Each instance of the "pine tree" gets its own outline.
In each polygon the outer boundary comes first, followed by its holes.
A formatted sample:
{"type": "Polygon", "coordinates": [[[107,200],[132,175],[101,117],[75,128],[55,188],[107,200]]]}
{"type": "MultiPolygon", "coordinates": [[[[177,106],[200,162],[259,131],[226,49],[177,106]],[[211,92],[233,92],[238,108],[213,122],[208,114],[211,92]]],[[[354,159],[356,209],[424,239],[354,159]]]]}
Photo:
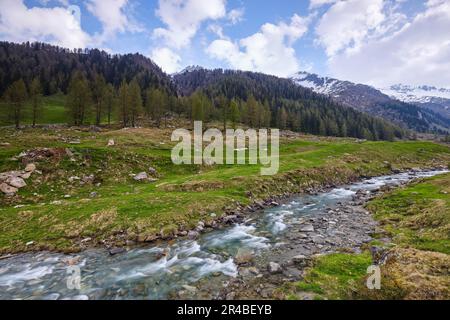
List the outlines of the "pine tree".
{"type": "Polygon", "coordinates": [[[81,72],[76,72],[72,77],[69,87],[66,103],[71,115],[72,119],[72,123],[76,126],[83,125],[91,103],[91,93],[88,82],[84,76],[81,72]]]}
{"type": "Polygon", "coordinates": [[[252,94],[250,96],[247,101],[247,124],[252,127],[256,127],[259,125],[258,104],[258,103],[252,94]]]}
{"type": "Polygon", "coordinates": [[[227,122],[229,115],[229,111],[230,105],[229,107],[229,102],[225,96],[224,95],[220,95],[217,99],[216,102],[221,114],[220,116],[223,123],[223,130],[225,131],[227,127],[227,122]]]}
{"type": "Polygon", "coordinates": [[[239,113],[239,109],[238,105],[234,99],[233,99],[230,104],[230,120],[232,123],[233,129],[236,129],[237,122],[239,121],[239,117],[240,117],[239,113]]]}

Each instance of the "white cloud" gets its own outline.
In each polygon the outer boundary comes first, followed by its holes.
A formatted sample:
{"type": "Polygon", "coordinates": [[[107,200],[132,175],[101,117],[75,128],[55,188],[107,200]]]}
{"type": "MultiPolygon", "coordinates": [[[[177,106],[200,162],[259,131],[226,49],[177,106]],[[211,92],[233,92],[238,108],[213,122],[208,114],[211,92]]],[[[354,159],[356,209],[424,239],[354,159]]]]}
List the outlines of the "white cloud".
{"type": "Polygon", "coordinates": [[[181,57],[170,49],[168,48],[157,48],[152,51],[151,55],[151,59],[161,67],[165,72],[170,74],[180,70],[181,68],[180,64],[181,60],[181,57]]]}
{"type": "Polygon", "coordinates": [[[316,28],[316,33],[318,37],[317,42],[325,48],[328,55],[333,55],[345,48],[357,48],[367,37],[376,32],[386,19],[384,12],[384,0],[350,0],[346,1],[339,1],[332,6],[321,18],[316,28]]]}
{"type": "Polygon", "coordinates": [[[230,20],[231,24],[236,24],[242,21],[245,13],[245,9],[243,8],[240,8],[236,9],[232,9],[232,10],[228,12],[227,17],[230,20]]]}
{"type": "Polygon", "coordinates": [[[330,4],[338,1],[340,0],[310,0],[310,9],[314,9],[322,6],[326,4],[330,4]]]}
{"type": "Polygon", "coordinates": [[[61,7],[46,8],[33,7],[28,9],[22,0],[0,0],[0,37],[4,40],[17,42],[34,41],[40,41],[47,42],[69,48],[82,48],[88,46],[90,40],[90,36],[82,30],[78,20],[65,8],[61,7]]]}
{"type": "Polygon", "coordinates": [[[118,32],[122,33],[126,31],[140,31],[139,27],[130,21],[126,14],[125,9],[129,2],[128,0],[88,0],[85,7],[102,23],[103,33],[99,37],[99,41],[102,42],[113,36],[118,32]]]}
{"type": "Polygon", "coordinates": [[[226,16],[226,0],[210,0],[206,1],[202,0],[159,0],[159,7],[157,10],[157,15],[167,27],[155,29],[153,33],[155,37],[164,39],[167,46],[172,48],[179,49],[186,47],[190,44],[192,39],[196,34],[203,22],[209,20],[216,20],[226,16]]]}
{"type": "MultiPolygon", "coordinates": [[[[359,45],[355,48],[336,53],[336,50],[330,50],[330,53],[335,53],[329,60],[330,71],[334,76],[359,82],[368,83],[377,86],[386,86],[391,84],[400,83],[416,85],[421,84],[428,84],[439,86],[450,87],[450,0],[429,0],[425,10],[395,29],[384,29],[377,37],[364,39],[360,41],[359,45]]],[[[342,41],[346,46],[352,46],[346,41],[342,41]]]]}
{"type": "Polygon", "coordinates": [[[237,42],[233,42],[226,39],[219,39],[212,42],[206,50],[209,55],[214,58],[225,61],[233,68],[245,70],[262,72],[282,76],[287,76],[297,72],[300,68],[293,45],[298,40],[306,33],[308,29],[309,19],[294,14],[289,24],[282,22],[276,25],[269,23],[264,24],[259,32],[252,35],[237,42]]]}

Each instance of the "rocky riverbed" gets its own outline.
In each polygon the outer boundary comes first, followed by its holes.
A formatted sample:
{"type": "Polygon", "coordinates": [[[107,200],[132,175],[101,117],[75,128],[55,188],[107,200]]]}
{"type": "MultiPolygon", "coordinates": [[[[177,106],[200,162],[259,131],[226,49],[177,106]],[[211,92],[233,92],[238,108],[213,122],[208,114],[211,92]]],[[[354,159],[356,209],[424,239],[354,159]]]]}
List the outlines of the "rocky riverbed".
{"type": "Polygon", "coordinates": [[[212,226],[199,225],[198,230],[183,239],[163,242],[149,246],[115,251],[100,249],[90,249],[78,254],[66,255],[45,252],[17,255],[0,260],[0,299],[175,299],[179,298],[196,299],[226,299],[249,298],[258,299],[273,298],[280,284],[301,279],[303,271],[315,255],[341,251],[357,252],[372,239],[371,235],[376,231],[377,224],[363,207],[364,203],[386,189],[397,187],[416,178],[436,175],[445,171],[420,172],[416,171],[369,179],[352,185],[317,191],[291,198],[278,205],[272,202],[272,207],[243,217],[231,216],[222,225],[212,226]],[[67,270],[80,270],[80,288],[68,286],[71,275],[67,270]],[[201,234],[205,228],[213,231],[201,234]]]}

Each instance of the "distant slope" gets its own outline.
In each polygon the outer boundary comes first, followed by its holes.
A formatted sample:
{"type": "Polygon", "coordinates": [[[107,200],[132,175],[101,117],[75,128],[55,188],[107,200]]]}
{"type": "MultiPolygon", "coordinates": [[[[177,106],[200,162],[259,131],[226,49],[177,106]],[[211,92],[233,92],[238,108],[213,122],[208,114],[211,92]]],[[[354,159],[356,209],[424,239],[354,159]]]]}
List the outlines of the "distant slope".
{"type": "Polygon", "coordinates": [[[450,89],[441,88],[437,88],[433,86],[412,86],[402,85],[395,85],[388,88],[382,88],[379,90],[391,97],[404,102],[414,104],[420,107],[429,109],[445,117],[450,119],[450,89]]]}
{"type": "Polygon", "coordinates": [[[378,139],[387,140],[397,137],[405,136],[405,131],[381,119],[344,106],[325,95],[316,93],[312,90],[297,85],[292,80],[259,73],[220,69],[210,70],[197,67],[190,67],[181,72],[171,76],[181,95],[187,96],[198,90],[213,98],[222,95],[230,99],[245,101],[251,96],[270,109],[272,116],[272,125],[282,128],[322,135],[339,136],[348,136],[378,140],[378,139]],[[286,125],[280,125],[280,118],[285,120],[286,125]]]}
{"type": "Polygon", "coordinates": [[[420,132],[442,132],[450,130],[450,120],[441,115],[429,110],[397,100],[393,99],[379,90],[369,86],[331,78],[323,77],[305,72],[299,72],[291,78],[298,86],[309,88],[318,93],[329,95],[335,101],[358,110],[380,117],[398,124],[420,132]]]}

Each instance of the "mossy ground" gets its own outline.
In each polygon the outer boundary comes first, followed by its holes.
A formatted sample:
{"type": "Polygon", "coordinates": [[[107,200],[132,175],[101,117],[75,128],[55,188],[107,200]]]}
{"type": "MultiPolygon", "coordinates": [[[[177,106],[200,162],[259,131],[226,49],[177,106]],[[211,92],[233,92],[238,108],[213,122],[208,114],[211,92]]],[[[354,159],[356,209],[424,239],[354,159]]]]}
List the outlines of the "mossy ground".
{"type": "MultiPolygon", "coordinates": [[[[28,185],[13,200],[0,194],[0,253],[45,249],[66,251],[77,250],[82,239],[91,238],[94,244],[109,239],[140,239],[171,236],[176,230],[186,230],[192,228],[201,220],[206,221],[211,219],[211,213],[216,213],[218,217],[225,211],[237,207],[236,203],[247,204],[253,201],[288,192],[299,192],[309,187],[331,183],[345,183],[363,176],[372,176],[387,173],[393,168],[429,167],[450,163],[450,151],[448,147],[427,142],[359,142],[353,139],[320,138],[311,136],[303,136],[295,138],[281,138],[279,175],[271,177],[260,177],[260,167],[256,165],[224,166],[175,166],[170,159],[171,148],[174,144],[169,140],[173,129],[127,129],[122,130],[104,129],[101,133],[86,129],[50,128],[16,130],[10,129],[0,129],[0,140],[11,144],[0,148],[0,172],[23,169],[25,165],[13,158],[23,151],[38,148],[68,148],[73,154],[73,162],[69,156],[35,163],[43,175],[35,174],[27,181],[28,185]],[[146,171],[153,166],[158,172],[159,181],[152,183],[141,183],[134,181],[130,175],[146,171]],[[95,175],[93,182],[81,186],[78,180],[69,182],[71,176],[95,175]],[[106,147],[109,139],[115,139],[115,147],[106,147]],[[91,192],[97,192],[97,198],[90,197],[91,192]],[[35,245],[26,247],[32,240],[35,245]],[[70,143],[79,140],[79,144],[70,143]]],[[[173,123],[175,127],[189,126],[189,123],[173,123]]]]}
{"type": "MultiPolygon", "coordinates": [[[[333,254],[321,257],[315,260],[313,266],[307,270],[303,281],[292,284],[288,284],[282,288],[285,298],[292,299],[299,299],[307,293],[311,294],[318,299],[450,299],[450,253],[449,249],[450,239],[450,174],[446,174],[415,183],[406,187],[388,193],[368,203],[368,208],[380,223],[384,231],[379,237],[391,237],[394,244],[392,249],[387,248],[386,262],[381,266],[382,284],[381,290],[368,290],[365,285],[367,267],[373,264],[371,255],[367,252],[358,255],[354,254],[333,254]]],[[[373,245],[383,245],[380,241],[375,241],[373,245]]]]}

